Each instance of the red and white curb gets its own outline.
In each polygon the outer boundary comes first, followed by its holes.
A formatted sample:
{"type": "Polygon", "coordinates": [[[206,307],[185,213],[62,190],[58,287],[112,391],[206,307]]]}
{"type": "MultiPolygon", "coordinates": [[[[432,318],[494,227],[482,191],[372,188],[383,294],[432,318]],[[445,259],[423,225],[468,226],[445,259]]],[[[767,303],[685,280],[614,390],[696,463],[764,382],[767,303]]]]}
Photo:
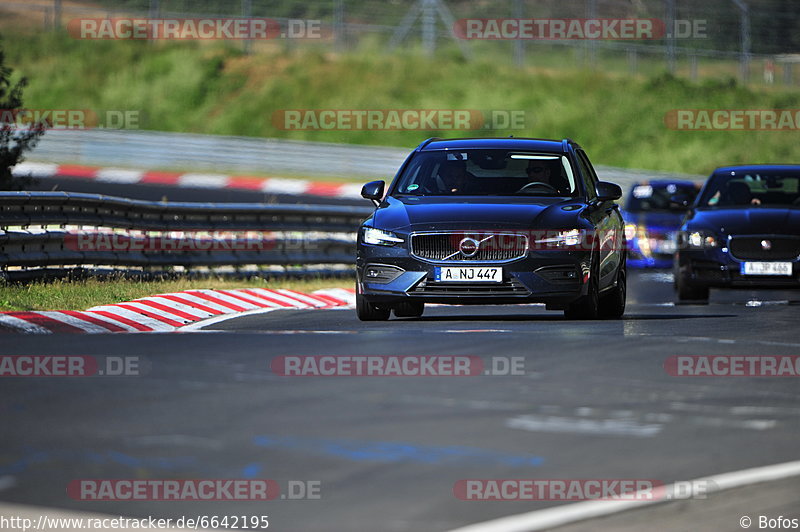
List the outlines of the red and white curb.
{"type": "Polygon", "coordinates": [[[361,184],[342,184],[310,181],[301,179],[267,178],[206,173],[185,173],[70,165],[62,165],[51,163],[24,162],[15,166],[12,171],[13,175],[20,177],[29,176],[40,179],[60,177],[91,180],[104,183],[127,184],[160,185],[178,187],[249,190],[272,194],[303,195],[319,196],[348,199],[360,197],[361,184]]]}
{"type": "Polygon", "coordinates": [[[306,293],[285,289],[274,290],[259,288],[246,289],[216,290],[192,290],[151,296],[117,304],[97,306],[85,311],[37,311],[0,313],[0,331],[36,334],[71,333],[161,332],[175,331],[184,328],[191,330],[199,327],[187,327],[193,324],[210,323],[223,317],[227,319],[247,313],[286,309],[326,309],[350,307],[354,305],[355,297],[353,291],[344,289],[327,289],[306,293]]]}

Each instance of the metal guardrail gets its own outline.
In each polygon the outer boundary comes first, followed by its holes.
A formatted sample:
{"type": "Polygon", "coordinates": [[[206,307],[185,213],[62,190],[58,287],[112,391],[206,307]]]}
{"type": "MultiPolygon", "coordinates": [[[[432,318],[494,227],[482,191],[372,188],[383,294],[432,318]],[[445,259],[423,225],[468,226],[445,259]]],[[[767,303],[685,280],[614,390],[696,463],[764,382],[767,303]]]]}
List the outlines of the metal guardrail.
{"type": "Polygon", "coordinates": [[[34,161],[63,164],[70,163],[97,166],[118,166],[136,168],[166,168],[231,173],[273,173],[280,175],[325,176],[388,179],[392,178],[412,148],[396,148],[244,137],[163,132],[136,130],[50,130],[41,139],[30,159],[34,161]]]}
{"type": "Polygon", "coordinates": [[[259,230],[352,232],[373,209],[367,206],[362,207],[330,205],[240,203],[191,203],[146,201],[92,194],[61,192],[0,192],[0,227],[12,225],[88,225],[153,230],[259,230]]]}
{"type": "MultiPolygon", "coordinates": [[[[157,268],[272,265],[351,265],[355,255],[355,232],[361,221],[373,210],[369,207],[301,205],[172,203],[143,201],[97,195],[59,192],[0,192],[0,268],[7,273],[12,269],[82,266],[101,266],[157,268]]],[[[15,277],[25,277],[17,271],[15,277]]]]}
{"type": "MultiPolygon", "coordinates": [[[[401,148],[257,138],[161,132],[137,130],[92,130],[70,131],[52,130],[42,137],[30,159],[37,162],[72,163],[96,166],[116,166],[136,168],[178,168],[204,171],[273,173],[277,175],[330,176],[355,178],[363,181],[378,179],[391,180],[413,147],[401,148]]],[[[594,166],[601,179],[613,181],[625,187],[644,179],[680,177],[693,180],[705,179],[701,176],[601,166],[594,166]]]]}

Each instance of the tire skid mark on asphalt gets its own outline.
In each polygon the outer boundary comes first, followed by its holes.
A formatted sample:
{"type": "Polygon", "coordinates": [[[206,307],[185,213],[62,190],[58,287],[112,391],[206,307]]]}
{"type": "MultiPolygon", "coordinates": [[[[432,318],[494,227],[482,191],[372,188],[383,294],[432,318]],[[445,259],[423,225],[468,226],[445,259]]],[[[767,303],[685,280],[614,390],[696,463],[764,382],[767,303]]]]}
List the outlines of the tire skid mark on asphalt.
{"type": "Polygon", "coordinates": [[[0,313],[0,331],[26,334],[79,333],[95,334],[106,333],[167,332],[198,329],[209,324],[245,315],[280,309],[329,309],[352,308],[354,296],[352,292],[342,289],[330,289],[308,294],[296,291],[256,288],[218,291],[214,290],[193,290],[168,294],[160,294],[127,302],[94,307],[85,311],[49,311],[0,313]],[[187,323],[196,327],[186,327],[187,323]]]}
{"type": "Polygon", "coordinates": [[[642,424],[626,419],[594,419],[551,416],[523,415],[507,419],[505,423],[505,427],[533,432],[562,433],[599,435],[618,436],[629,436],[643,438],[655,437],[663,430],[663,424],[642,424]]]}
{"type": "MultiPolygon", "coordinates": [[[[773,346],[800,347],[800,343],[772,341],[768,340],[740,339],[731,339],[696,336],[675,336],[652,333],[626,332],[624,337],[637,337],[668,338],[672,341],[678,343],[703,342],[711,343],[734,344],[748,344],[748,343],[773,346]]],[[[515,331],[519,333],[524,331],[515,331]]]]}
{"type": "Polygon", "coordinates": [[[8,490],[16,486],[17,482],[15,477],[10,475],[6,475],[4,476],[0,476],[0,491],[8,490]]]}
{"type": "Polygon", "coordinates": [[[471,400],[426,396],[402,396],[401,401],[406,404],[421,404],[484,411],[502,411],[517,410],[525,413],[506,419],[506,428],[548,433],[565,433],[619,436],[648,437],[655,436],[669,424],[678,422],[707,427],[763,431],[777,428],[780,420],[774,419],[752,418],[742,419],[741,416],[782,415],[787,418],[794,418],[800,409],[778,411],[774,409],[753,411],[751,407],[742,406],[726,407],[711,405],[692,405],[681,403],[670,403],[668,412],[637,412],[629,410],[577,407],[566,407],[555,405],[541,405],[532,409],[529,403],[483,400],[471,400]]]}
{"type": "Polygon", "coordinates": [[[125,443],[133,446],[150,447],[169,446],[180,447],[191,447],[216,451],[222,451],[226,445],[220,440],[206,437],[177,434],[155,434],[151,435],[138,436],[125,438],[125,443]]]}
{"type": "Polygon", "coordinates": [[[466,460],[473,464],[478,463],[496,463],[513,466],[525,466],[536,467],[543,464],[544,458],[540,456],[509,454],[504,452],[460,445],[446,446],[425,445],[406,441],[383,441],[334,439],[277,435],[260,435],[254,437],[252,441],[256,446],[274,449],[328,456],[359,462],[445,464],[462,462],[466,460]]]}
{"type": "Polygon", "coordinates": [[[26,447],[22,452],[20,458],[15,461],[6,463],[0,466],[0,477],[10,475],[23,473],[27,471],[33,466],[39,466],[45,464],[56,464],[64,462],[82,462],[92,464],[107,464],[118,465],[134,469],[139,468],[172,471],[197,467],[200,462],[196,456],[142,457],[112,449],[100,451],[70,448],[58,449],[41,449],[26,447]]]}

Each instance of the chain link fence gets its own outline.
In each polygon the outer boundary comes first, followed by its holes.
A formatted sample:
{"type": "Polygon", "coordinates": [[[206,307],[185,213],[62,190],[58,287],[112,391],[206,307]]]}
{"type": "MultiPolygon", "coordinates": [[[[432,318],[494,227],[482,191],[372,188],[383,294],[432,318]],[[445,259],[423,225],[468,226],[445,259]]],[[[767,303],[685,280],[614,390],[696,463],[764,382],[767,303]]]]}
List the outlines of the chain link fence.
{"type": "MultiPolygon", "coordinates": [[[[39,20],[45,29],[63,28],[78,17],[200,18],[205,17],[264,17],[273,19],[291,32],[293,22],[314,21],[316,37],[281,39],[285,47],[318,46],[344,51],[367,48],[400,54],[416,48],[430,55],[447,59],[470,60],[482,58],[544,68],[561,68],[567,66],[590,70],[650,75],[666,71],[694,80],[735,78],[749,84],[795,85],[800,57],[800,7],[795,0],[635,0],[499,0],[491,3],[474,0],[329,0],[307,3],[294,0],[95,0],[90,3],[56,0],[34,0],[1,2],[0,9],[23,11],[39,20]],[[651,19],[662,29],[652,39],[466,38],[457,31],[469,19],[555,20],[651,19]]],[[[271,43],[243,41],[244,50],[251,51],[271,43]]]]}

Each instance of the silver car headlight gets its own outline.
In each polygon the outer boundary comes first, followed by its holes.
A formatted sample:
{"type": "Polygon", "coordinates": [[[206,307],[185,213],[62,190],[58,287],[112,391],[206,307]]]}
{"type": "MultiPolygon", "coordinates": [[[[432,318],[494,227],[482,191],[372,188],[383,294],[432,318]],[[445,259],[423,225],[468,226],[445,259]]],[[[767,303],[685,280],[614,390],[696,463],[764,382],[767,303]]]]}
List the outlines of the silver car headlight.
{"type": "Polygon", "coordinates": [[[404,242],[404,239],[397,236],[396,234],[376,228],[366,227],[363,234],[363,242],[371,245],[394,246],[395,244],[404,242]]]}
{"type": "Polygon", "coordinates": [[[717,247],[718,244],[716,236],[707,231],[694,231],[687,234],[687,242],[689,247],[699,249],[711,247],[717,247]]]}
{"type": "Polygon", "coordinates": [[[570,230],[560,231],[554,234],[554,236],[544,238],[536,240],[536,244],[553,244],[557,246],[578,246],[582,241],[582,231],[578,229],[572,229],[570,230]]]}

